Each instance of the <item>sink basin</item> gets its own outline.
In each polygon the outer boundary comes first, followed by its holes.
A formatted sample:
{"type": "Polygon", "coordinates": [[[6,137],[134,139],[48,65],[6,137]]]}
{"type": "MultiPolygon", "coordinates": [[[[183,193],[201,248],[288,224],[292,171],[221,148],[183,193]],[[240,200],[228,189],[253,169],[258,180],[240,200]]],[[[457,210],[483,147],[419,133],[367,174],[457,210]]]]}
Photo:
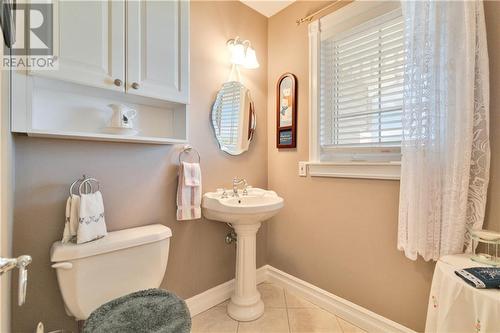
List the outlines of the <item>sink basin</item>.
{"type": "Polygon", "coordinates": [[[204,216],[209,219],[234,224],[251,224],[264,221],[270,218],[278,212],[284,206],[284,200],[273,191],[265,190],[258,188],[250,188],[247,195],[243,195],[242,191],[239,191],[239,197],[232,197],[232,193],[228,193],[229,198],[222,198],[222,192],[208,192],[203,195],[202,207],[204,216]]]}
{"type": "Polygon", "coordinates": [[[273,191],[256,188],[247,188],[248,194],[244,196],[242,191],[238,191],[238,196],[234,198],[233,193],[228,193],[228,198],[223,198],[223,192],[209,192],[204,194],[202,202],[203,215],[208,219],[228,223],[233,227],[237,235],[236,250],[236,266],[235,289],[227,308],[228,315],[238,321],[251,321],[260,317],[264,312],[264,305],[256,285],[256,234],[262,222],[272,217],[284,206],[284,200],[273,191]]]}

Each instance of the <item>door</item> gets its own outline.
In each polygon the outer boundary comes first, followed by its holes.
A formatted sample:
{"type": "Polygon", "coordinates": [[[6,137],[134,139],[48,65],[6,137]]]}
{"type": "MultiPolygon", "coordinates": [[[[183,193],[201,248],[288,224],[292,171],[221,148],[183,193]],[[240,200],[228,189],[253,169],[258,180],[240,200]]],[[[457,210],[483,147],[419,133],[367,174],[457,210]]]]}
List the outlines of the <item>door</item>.
{"type": "MultiPolygon", "coordinates": [[[[6,276],[0,276],[0,332],[8,331],[8,323],[6,322],[8,313],[8,305],[5,299],[5,293],[7,290],[7,285],[6,276]]],[[[3,117],[4,112],[11,112],[4,109],[4,102],[6,97],[4,93],[4,87],[3,83],[4,75],[4,71],[0,71],[0,129],[3,135],[4,126],[3,117]]],[[[0,257],[6,256],[5,246],[3,238],[4,238],[4,230],[3,208],[2,202],[3,196],[0,190],[0,257]]],[[[0,145],[0,166],[2,163],[2,159],[1,157],[3,152],[2,145],[0,145]]],[[[3,43],[0,43],[1,48],[0,55],[3,59],[3,53],[4,47],[3,43]]],[[[0,171],[0,189],[2,188],[2,174],[0,171]]]]}
{"type": "Polygon", "coordinates": [[[101,1],[54,1],[54,54],[59,65],[59,70],[49,71],[38,71],[32,74],[91,86],[119,91],[124,91],[125,79],[124,69],[125,65],[125,6],[123,0],[105,0],[101,1]]]}
{"type": "MultiPolygon", "coordinates": [[[[10,257],[11,253],[10,246],[11,241],[10,236],[12,232],[12,211],[13,207],[12,202],[13,198],[12,181],[13,174],[12,169],[12,138],[9,127],[10,105],[10,89],[9,85],[10,77],[10,71],[4,70],[0,70],[0,257],[10,257]]],[[[0,332],[10,332],[10,285],[11,273],[6,273],[0,276],[0,332]]],[[[4,49],[3,40],[0,44],[0,58],[3,58],[4,49]]]]}
{"type": "Polygon", "coordinates": [[[126,92],[132,94],[172,101],[182,103],[188,102],[189,16],[189,1],[176,0],[172,1],[127,1],[127,75],[126,92]]]}

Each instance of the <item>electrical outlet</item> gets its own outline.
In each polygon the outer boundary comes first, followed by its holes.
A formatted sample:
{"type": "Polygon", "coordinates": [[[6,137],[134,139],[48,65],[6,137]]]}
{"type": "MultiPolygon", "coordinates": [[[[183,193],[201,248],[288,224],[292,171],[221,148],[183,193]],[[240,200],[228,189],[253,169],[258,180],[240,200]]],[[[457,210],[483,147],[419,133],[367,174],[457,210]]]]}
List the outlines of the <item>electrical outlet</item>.
{"type": "Polygon", "coordinates": [[[299,164],[299,172],[298,170],[299,176],[306,177],[307,175],[307,162],[300,161],[299,164]]]}

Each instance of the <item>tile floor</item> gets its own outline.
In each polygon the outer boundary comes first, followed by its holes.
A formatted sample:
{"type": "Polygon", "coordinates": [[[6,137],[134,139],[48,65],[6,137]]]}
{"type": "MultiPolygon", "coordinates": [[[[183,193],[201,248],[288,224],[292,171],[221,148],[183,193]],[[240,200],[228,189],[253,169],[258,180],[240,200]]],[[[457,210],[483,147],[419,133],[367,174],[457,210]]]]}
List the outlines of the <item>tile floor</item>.
{"type": "Polygon", "coordinates": [[[263,316],[256,320],[251,322],[238,322],[232,319],[227,315],[226,310],[227,301],[198,315],[193,318],[192,333],[314,333],[318,332],[325,333],[366,333],[365,331],[301,298],[292,294],[280,287],[269,283],[262,283],[258,287],[265,305],[265,312],[263,316]]]}

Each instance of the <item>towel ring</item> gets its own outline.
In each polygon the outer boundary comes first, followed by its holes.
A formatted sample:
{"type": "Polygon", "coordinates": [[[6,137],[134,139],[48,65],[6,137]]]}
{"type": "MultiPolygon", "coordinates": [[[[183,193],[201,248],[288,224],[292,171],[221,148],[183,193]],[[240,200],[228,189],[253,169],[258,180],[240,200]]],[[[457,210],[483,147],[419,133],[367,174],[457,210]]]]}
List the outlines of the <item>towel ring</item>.
{"type": "Polygon", "coordinates": [[[188,154],[189,156],[189,153],[195,152],[198,158],[198,163],[202,162],[201,161],[201,157],[198,151],[191,146],[187,145],[186,145],[180,153],[179,156],[179,163],[180,165],[182,161],[183,162],[182,158],[184,154],[188,154]]]}
{"type": "Polygon", "coordinates": [[[69,192],[70,196],[73,195],[73,189],[75,185],[79,182],[83,181],[83,179],[78,179],[74,181],[70,186],[69,192]]]}
{"type": "MultiPolygon", "coordinates": [[[[82,182],[86,180],[87,179],[86,175],[83,175],[82,178],[80,178],[74,181],[70,186],[69,192],[70,196],[74,194],[73,191],[74,188],[77,184],[82,182]]],[[[74,193],[77,194],[79,193],[74,193]]],[[[90,185],[91,187],[91,184],[90,185]]]]}
{"type": "MultiPolygon", "coordinates": [[[[87,179],[83,180],[79,186],[79,194],[82,195],[82,186],[86,185],[90,185],[90,193],[94,193],[100,190],[100,183],[97,179],[93,178],[85,178],[87,179]],[[92,182],[96,184],[97,185],[97,189],[94,191],[92,186],[92,182]]],[[[88,191],[84,194],[88,194],[89,193],[88,191]]],[[[87,187],[84,188],[87,189],[87,187]]]]}

